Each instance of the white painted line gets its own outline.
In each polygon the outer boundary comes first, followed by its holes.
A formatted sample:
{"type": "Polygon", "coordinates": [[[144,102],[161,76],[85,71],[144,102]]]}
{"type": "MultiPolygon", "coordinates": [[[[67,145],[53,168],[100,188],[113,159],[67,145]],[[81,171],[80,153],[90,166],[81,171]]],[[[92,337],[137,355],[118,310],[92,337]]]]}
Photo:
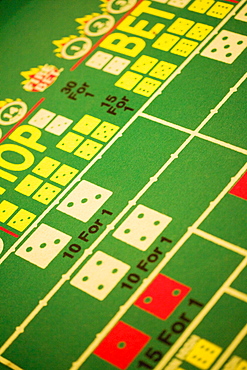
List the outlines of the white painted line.
{"type": "Polygon", "coordinates": [[[220,357],[215,364],[211,369],[212,370],[219,370],[225,362],[230,356],[237,347],[241,342],[247,334],[247,324],[246,324],[234,339],[224,352],[220,357]]]}
{"type": "Polygon", "coordinates": [[[226,293],[234,297],[247,303],[247,294],[246,294],[235,289],[231,287],[229,287],[226,289],[226,293]]]}
{"type": "Polygon", "coordinates": [[[1,363],[7,366],[11,369],[16,370],[23,370],[23,369],[16,365],[12,362],[1,356],[0,357],[0,363],[1,363]]]}
{"type": "Polygon", "coordinates": [[[214,243],[232,251],[244,256],[247,256],[247,250],[228,242],[215,236],[204,231],[199,229],[196,229],[193,233],[201,237],[214,243]]]}
{"type": "Polygon", "coordinates": [[[194,130],[186,128],[177,124],[172,123],[168,121],[162,119],[146,113],[141,113],[140,116],[147,119],[152,121],[155,122],[162,124],[162,125],[170,127],[180,131],[186,133],[190,135],[194,132],[192,131],[194,130]]]}
{"type": "Polygon", "coordinates": [[[209,312],[215,305],[219,300],[225,292],[226,290],[238,276],[243,270],[246,266],[247,262],[247,258],[244,258],[242,261],[234,271],[223,284],[211,299],[200,312],[183,333],[154,369],[155,370],[162,370],[170,360],[177,352],[187,339],[201,322],[209,312]]]}
{"type": "MultiPolygon", "coordinates": [[[[242,154],[247,155],[247,150],[223,141],[214,138],[207,135],[202,134],[198,132],[194,135],[197,137],[213,143],[227,148],[234,151],[238,152],[242,154]]],[[[168,127],[173,128],[177,130],[191,135],[194,131],[192,130],[167,121],[156,117],[145,113],[141,113],[140,116],[142,116],[142,117],[161,124],[168,127]]],[[[247,73],[245,76],[247,77],[247,73]]]]}
{"type": "Polygon", "coordinates": [[[247,155],[247,150],[245,149],[223,141],[217,139],[200,133],[197,133],[197,137],[205,140],[211,142],[220,146],[222,146],[234,151],[238,152],[242,154],[247,155]]]}

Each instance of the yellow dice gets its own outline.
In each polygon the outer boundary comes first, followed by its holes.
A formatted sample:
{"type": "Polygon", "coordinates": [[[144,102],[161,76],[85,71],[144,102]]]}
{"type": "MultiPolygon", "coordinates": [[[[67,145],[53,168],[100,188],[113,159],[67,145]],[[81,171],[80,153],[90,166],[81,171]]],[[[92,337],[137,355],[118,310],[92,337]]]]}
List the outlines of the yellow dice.
{"type": "Polygon", "coordinates": [[[163,61],[160,61],[152,70],[149,74],[152,77],[158,78],[159,79],[164,80],[176,69],[177,65],[163,61]]]}
{"type": "Polygon", "coordinates": [[[93,133],[91,136],[93,138],[99,140],[103,142],[107,142],[118,130],[119,128],[120,127],[113,124],[107,122],[103,122],[93,133]]]}
{"type": "Polygon", "coordinates": [[[70,132],[66,134],[61,141],[60,140],[56,146],[57,148],[70,153],[77,148],[84,139],[85,138],[81,136],[72,132],[70,132]]]}
{"type": "Polygon", "coordinates": [[[197,47],[198,43],[199,42],[192,41],[185,39],[181,39],[175,46],[171,51],[171,53],[185,57],[187,56],[197,47]]]}
{"type": "Polygon", "coordinates": [[[158,59],[146,55],[142,55],[132,66],[130,69],[144,74],[148,73],[153,66],[158,62],[158,59]]]}
{"type": "Polygon", "coordinates": [[[8,201],[4,200],[0,203],[0,222],[4,223],[18,208],[18,206],[8,201]]]}
{"type": "Polygon", "coordinates": [[[180,38],[177,36],[166,33],[163,33],[151,46],[155,48],[164,51],[168,51],[177,43],[180,38]]]}
{"type": "Polygon", "coordinates": [[[52,181],[60,185],[64,186],[68,184],[74,177],[79,171],[76,169],[70,166],[64,164],[54,173],[50,179],[52,181]]]}
{"type": "Polygon", "coordinates": [[[115,86],[122,88],[126,90],[132,90],[136,85],[142,78],[143,76],[139,74],[129,71],[126,72],[126,73],[121,76],[119,80],[115,83],[115,86]]]}
{"type": "Polygon", "coordinates": [[[234,369],[237,370],[246,370],[247,368],[247,361],[245,360],[241,360],[238,364],[236,368],[234,369]]]}
{"type": "Polygon", "coordinates": [[[195,0],[188,8],[188,10],[199,13],[203,14],[213,5],[215,1],[213,0],[195,0]]]}
{"type": "Polygon", "coordinates": [[[37,201],[41,203],[46,205],[50,203],[61,190],[60,188],[56,186],[49,183],[45,183],[34,195],[32,198],[37,201]]]}
{"type": "Polygon", "coordinates": [[[186,37],[191,38],[196,40],[201,41],[210,33],[213,28],[214,27],[204,24],[200,23],[196,23],[190,30],[186,35],[186,37]]]}
{"type": "Polygon", "coordinates": [[[181,18],[177,18],[173,24],[166,30],[169,32],[174,33],[179,35],[183,35],[192,27],[195,22],[187,19],[181,18]]]}
{"type": "Polygon", "coordinates": [[[42,184],[43,180],[31,175],[27,175],[17,186],[15,189],[18,192],[24,195],[29,196],[42,184]]]}
{"type": "Polygon", "coordinates": [[[150,78],[146,77],[139,83],[133,91],[133,92],[147,97],[151,96],[154,91],[161,85],[161,82],[150,78]]]}
{"type": "Polygon", "coordinates": [[[3,193],[7,190],[5,188],[1,187],[0,188],[0,195],[5,194],[3,193]]]}
{"type": "Polygon", "coordinates": [[[74,152],[74,155],[84,159],[89,160],[101,149],[103,145],[96,142],[92,140],[88,139],[74,152]]]}
{"type": "Polygon", "coordinates": [[[89,135],[101,121],[101,120],[93,116],[87,114],[83,116],[79,121],[73,128],[73,130],[85,135],[89,135]]]}
{"type": "Polygon", "coordinates": [[[35,219],[36,215],[26,210],[22,209],[20,209],[12,219],[8,222],[8,226],[9,226],[21,232],[25,230],[28,225],[35,219]]]}
{"type": "Polygon", "coordinates": [[[42,177],[47,178],[51,173],[55,171],[55,170],[60,164],[60,162],[52,158],[48,157],[44,157],[32,171],[34,173],[42,177]]]}
{"type": "Polygon", "coordinates": [[[195,345],[193,348],[186,357],[185,360],[186,361],[196,367],[203,370],[207,370],[215,361],[219,355],[222,351],[222,348],[209,341],[205,339],[200,339],[195,345]]]}
{"type": "Polygon", "coordinates": [[[206,14],[209,16],[210,16],[221,19],[225,17],[233,7],[233,5],[224,3],[222,2],[216,2],[206,14]]]}

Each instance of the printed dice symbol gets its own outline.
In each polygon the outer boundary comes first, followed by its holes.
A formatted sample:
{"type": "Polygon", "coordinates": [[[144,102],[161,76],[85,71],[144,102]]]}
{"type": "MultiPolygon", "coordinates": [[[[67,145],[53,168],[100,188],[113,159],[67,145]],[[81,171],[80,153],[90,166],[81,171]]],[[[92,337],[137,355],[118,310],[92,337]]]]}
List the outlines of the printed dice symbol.
{"type": "Polygon", "coordinates": [[[166,30],[169,32],[174,33],[179,35],[183,35],[192,27],[195,22],[184,18],[177,18],[174,23],[172,23],[170,27],[166,30]]]}
{"type": "Polygon", "coordinates": [[[232,64],[244,50],[247,45],[247,36],[224,30],[219,33],[211,43],[205,48],[201,54],[202,56],[210,58],[219,61],[229,64],[232,64]]]}
{"type": "Polygon", "coordinates": [[[126,71],[115,84],[115,86],[122,88],[126,90],[132,90],[133,87],[141,80],[143,76],[139,74],[130,71],[126,71]]]}
{"type": "Polygon", "coordinates": [[[159,318],[164,320],[168,318],[191,290],[191,288],[160,273],[151,283],[147,288],[135,302],[135,306],[140,308],[159,318]]]}
{"type": "Polygon", "coordinates": [[[161,85],[161,82],[148,77],[146,77],[134,88],[133,92],[147,97],[151,96],[154,91],[161,85]]]}
{"type": "Polygon", "coordinates": [[[171,0],[167,3],[171,6],[177,7],[179,8],[183,8],[192,0],[171,0]]]}
{"type": "Polygon", "coordinates": [[[31,175],[27,175],[17,186],[14,190],[24,195],[29,196],[42,184],[43,180],[41,180],[31,175]]]}
{"type": "Polygon", "coordinates": [[[37,266],[43,269],[47,267],[50,263],[59,253],[71,239],[72,237],[50,226],[45,224],[41,224],[34,232],[22,245],[15,254],[20,257],[37,266]]]}
{"type": "Polygon", "coordinates": [[[64,186],[68,184],[74,177],[79,171],[76,169],[70,166],[64,164],[54,173],[50,179],[52,181],[60,185],[64,186]]]}
{"type": "Polygon", "coordinates": [[[131,61],[124,58],[119,57],[115,57],[104,67],[103,71],[114,75],[119,75],[129,64],[130,62],[131,61]]]}
{"type": "Polygon", "coordinates": [[[28,225],[35,219],[36,215],[24,209],[20,209],[8,223],[8,227],[9,226],[21,232],[25,230],[28,225]]]}
{"type": "Polygon", "coordinates": [[[186,35],[186,37],[201,41],[202,40],[212,31],[213,27],[206,24],[198,23],[196,23],[190,30],[186,35]]]}
{"type": "Polygon", "coordinates": [[[0,203],[0,222],[4,223],[4,222],[8,220],[12,215],[18,208],[18,206],[8,201],[4,200],[0,203]]]}
{"type": "Polygon", "coordinates": [[[164,33],[153,43],[152,47],[163,51],[169,51],[173,45],[174,46],[177,43],[180,38],[177,36],[166,33],[164,33]]]}
{"type": "Polygon", "coordinates": [[[160,79],[164,80],[176,69],[177,65],[163,61],[160,61],[151,71],[149,74],[151,76],[160,79]]]}
{"type": "Polygon", "coordinates": [[[197,47],[198,43],[198,42],[193,41],[185,39],[182,39],[172,48],[171,53],[185,57],[187,56],[197,47]]]}
{"type": "Polygon", "coordinates": [[[247,22],[247,5],[245,5],[237,14],[235,17],[235,19],[242,21],[247,22]]]}
{"type": "Polygon", "coordinates": [[[86,66],[97,69],[102,69],[110,60],[113,56],[112,54],[106,53],[101,51],[97,51],[85,64],[86,64],[86,66]]]}
{"type": "Polygon", "coordinates": [[[172,218],[158,212],[154,210],[143,205],[138,205],[136,208],[119,227],[114,233],[113,236],[118,239],[126,243],[143,251],[147,250],[147,249],[154,241],[164,229],[171,222],[172,218]]]}
{"type": "Polygon", "coordinates": [[[64,213],[81,221],[86,222],[96,213],[112,194],[112,192],[97,185],[87,181],[83,180],[77,186],[61,203],[57,208],[60,211],[64,213]]]}
{"type": "Polygon", "coordinates": [[[51,175],[51,173],[55,171],[55,170],[60,164],[60,162],[50,157],[44,157],[36,166],[32,171],[34,173],[42,177],[46,178],[51,175]]]}
{"type": "Polygon", "coordinates": [[[246,370],[247,368],[247,362],[246,360],[242,360],[238,363],[237,368],[236,366],[234,370],[246,370]]]}
{"type": "Polygon", "coordinates": [[[144,74],[148,73],[153,66],[158,62],[158,59],[146,55],[142,55],[131,67],[130,69],[134,71],[139,72],[144,74]]]}
{"type": "Polygon", "coordinates": [[[28,123],[39,128],[44,128],[56,115],[56,114],[48,110],[42,108],[30,119],[28,123]]]}
{"type": "Polygon", "coordinates": [[[62,150],[70,153],[77,148],[84,139],[85,138],[72,132],[68,132],[58,143],[56,146],[58,148],[62,150]]]}
{"type": "Polygon", "coordinates": [[[101,121],[101,120],[93,116],[89,115],[84,115],[76,124],[73,128],[73,130],[85,135],[89,135],[92,131],[101,121]]]}
{"type": "Polygon", "coordinates": [[[216,2],[210,9],[206,14],[209,16],[210,16],[221,19],[225,17],[233,7],[233,5],[224,3],[222,2],[216,2]]]}
{"type": "Polygon", "coordinates": [[[204,13],[214,4],[214,0],[195,0],[188,8],[188,10],[199,13],[203,14],[204,13]]]}
{"type": "Polygon", "coordinates": [[[247,171],[233,187],[230,191],[229,193],[236,196],[241,198],[247,200],[247,171]]]}
{"type": "Polygon", "coordinates": [[[91,136],[93,138],[101,141],[103,142],[107,142],[118,130],[119,128],[120,127],[113,124],[107,122],[103,122],[102,124],[98,126],[98,127],[93,133],[91,136]]]}
{"type": "Polygon", "coordinates": [[[60,115],[58,115],[45,129],[45,131],[49,132],[55,135],[60,135],[71,125],[73,121],[72,120],[60,115]]]}
{"type": "Polygon", "coordinates": [[[80,145],[74,153],[74,155],[86,160],[90,160],[102,147],[103,145],[92,140],[88,139],[84,141],[82,145],[80,145]]]}
{"type": "Polygon", "coordinates": [[[126,369],[147,344],[151,338],[144,333],[121,321],[117,323],[117,324],[103,340],[93,353],[102,359],[106,361],[116,367],[120,369],[126,369]]]}
{"type": "Polygon", "coordinates": [[[59,193],[61,190],[60,188],[54,185],[49,183],[45,183],[34,195],[32,198],[37,201],[46,205],[50,203],[59,193]]]}
{"type": "Polygon", "coordinates": [[[196,342],[195,346],[193,348],[186,357],[185,360],[186,361],[196,367],[202,370],[206,370],[210,368],[217,358],[222,351],[222,348],[209,341],[204,339],[200,339],[200,340],[196,342]]]}
{"type": "Polygon", "coordinates": [[[130,268],[130,266],[123,262],[103,252],[98,251],[82,268],[79,272],[71,281],[71,285],[72,285],[99,300],[104,300],[124,276],[130,268]]]}

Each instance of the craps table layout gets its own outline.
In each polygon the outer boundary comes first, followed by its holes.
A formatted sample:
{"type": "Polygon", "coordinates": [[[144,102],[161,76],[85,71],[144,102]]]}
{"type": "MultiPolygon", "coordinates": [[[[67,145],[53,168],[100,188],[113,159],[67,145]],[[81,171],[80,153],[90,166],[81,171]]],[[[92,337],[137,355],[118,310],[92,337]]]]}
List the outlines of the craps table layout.
{"type": "Polygon", "coordinates": [[[146,370],[247,370],[247,266],[247,119],[247,1],[240,0],[0,0],[0,75],[0,370],[146,370]]]}

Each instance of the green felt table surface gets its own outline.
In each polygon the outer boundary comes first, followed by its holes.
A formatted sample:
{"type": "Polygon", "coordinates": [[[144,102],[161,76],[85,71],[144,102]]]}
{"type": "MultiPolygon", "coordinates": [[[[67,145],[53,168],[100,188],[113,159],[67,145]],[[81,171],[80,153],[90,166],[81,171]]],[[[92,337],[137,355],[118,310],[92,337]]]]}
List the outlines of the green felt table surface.
{"type": "Polygon", "coordinates": [[[247,4],[245,0],[83,0],[0,0],[1,75],[0,87],[0,370],[100,370],[123,369],[188,370],[245,370],[247,365],[246,318],[247,288],[247,226],[247,140],[246,112],[247,70],[247,4]]]}

